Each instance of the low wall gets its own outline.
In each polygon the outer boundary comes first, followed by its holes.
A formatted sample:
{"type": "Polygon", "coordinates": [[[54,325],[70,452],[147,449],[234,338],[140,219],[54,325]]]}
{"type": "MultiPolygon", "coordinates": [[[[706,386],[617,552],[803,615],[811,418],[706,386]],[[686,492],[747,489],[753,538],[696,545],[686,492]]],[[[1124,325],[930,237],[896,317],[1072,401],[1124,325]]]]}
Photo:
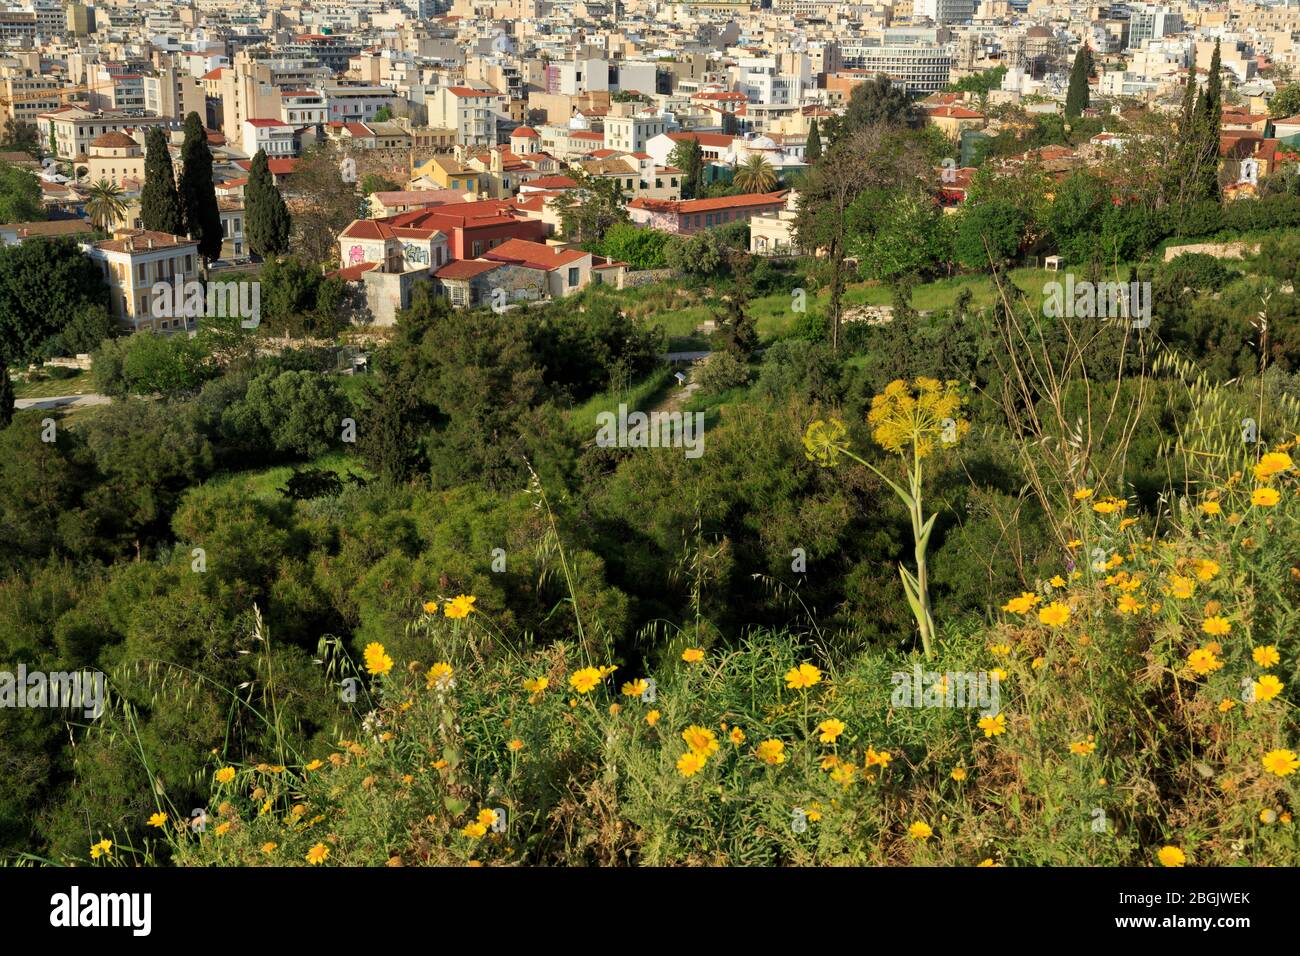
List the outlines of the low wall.
{"type": "Polygon", "coordinates": [[[641,287],[672,279],[678,274],[673,269],[654,269],[650,270],[628,271],[624,272],[618,288],[623,289],[641,287]]]}
{"type": "Polygon", "coordinates": [[[1257,252],[1260,244],[1241,241],[1221,243],[1199,243],[1166,247],[1163,261],[1168,262],[1179,255],[1187,253],[1199,253],[1208,255],[1218,258],[1240,259],[1257,252]]]}

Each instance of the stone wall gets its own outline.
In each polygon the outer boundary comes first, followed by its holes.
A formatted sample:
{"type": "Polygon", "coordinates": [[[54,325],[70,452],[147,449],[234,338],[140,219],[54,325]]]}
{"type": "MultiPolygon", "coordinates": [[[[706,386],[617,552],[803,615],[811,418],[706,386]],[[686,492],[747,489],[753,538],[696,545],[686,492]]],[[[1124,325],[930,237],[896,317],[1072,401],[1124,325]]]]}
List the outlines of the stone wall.
{"type": "Polygon", "coordinates": [[[1163,261],[1167,262],[1181,254],[1190,253],[1200,253],[1220,258],[1240,259],[1257,252],[1260,244],[1239,241],[1223,243],[1200,243],[1166,247],[1163,261]]]}
{"type": "Polygon", "coordinates": [[[652,270],[624,271],[621,282],[616,286],[621,289],[641,287],[676,278],[677,274],[673,269],[654,269],[652,270]]]}

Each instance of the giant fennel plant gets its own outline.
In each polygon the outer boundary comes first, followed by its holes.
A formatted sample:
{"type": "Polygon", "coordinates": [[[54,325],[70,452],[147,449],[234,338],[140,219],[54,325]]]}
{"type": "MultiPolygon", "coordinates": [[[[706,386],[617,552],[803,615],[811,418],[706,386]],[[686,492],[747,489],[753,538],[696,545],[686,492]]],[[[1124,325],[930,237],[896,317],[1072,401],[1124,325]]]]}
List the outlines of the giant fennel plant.
{"type": "Polygon", "coordinates": [[[964,402],[955,381],[942,382],[934,378],[918,377],[909,382],[896,379],[874,398],[867,419],[874,441],[888,452],[899,455],[906,469],[906,488],[850,450],[845,423],[836,418],[814,421],[808,426],[803,439],[808,459],[824,467],[832,467],[842,454],[868,468],[888,484],[908,510],[912,525],[916,569],[914,573],[900,561],[899,571],[906,596],[915,619],[927,660],[933,656],[934,624],[928,593],[927,549],[937,512],[925,517],[923,502],[923,461],[939,446],[954,444],[969,432],[969,421],[962,417],[964,402]]]}

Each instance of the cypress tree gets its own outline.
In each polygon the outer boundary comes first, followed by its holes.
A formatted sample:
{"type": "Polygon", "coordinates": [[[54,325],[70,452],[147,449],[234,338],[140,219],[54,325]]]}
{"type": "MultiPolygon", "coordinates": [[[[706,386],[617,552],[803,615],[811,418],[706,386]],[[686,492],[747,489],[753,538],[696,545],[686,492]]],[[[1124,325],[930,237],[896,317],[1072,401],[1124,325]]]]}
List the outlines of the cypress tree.
{"type": "Polygon", "coordinates": [[[1088,106],[1090,95],[1088,83],[1091,57],[1090,48],[1085,44],[1077,53],[1072,66],[1065,104],[1064,114],[1067,119],[1078,118],[1088,106]]]}
{"type": "Polygon", "coordinates": [[[1195,110],[1196,118],[1198,150],[1198,171],[1200,175],[1204,194],[1209,198],[1218,199],[1220,192],[1218,178],[1220,132],[1222,118],[1221,43],[1216,40],[1206,85],[1199,98],[1195,110]]]}
{"type": "Polygon", "coordinates": [[[821,158],[822,150],[818,125],[816,118],[812,120],[807,140],[805,154],[809,163],[815,162],[821,158]]]}
{"type": "Polygon", "coordinates": [[[183,216],[165,132],[159,127],[155,126],[148,131],[146,138],[145,182],[141,198],[141,218],[145,229],[177,235],[183,235],[183,216]]]}
{"type": "Polygon", "coordinates": [[[264,150],[259,150],[252,161],[249,179],[245,192],[245,221],[250,251],[265,258],[286,252],[289,246],[290,218],[282,196],[274,184],[264,150]]]}
{"type": "Polygon", "coordinates": [[[196,112],[191,112],[186,118],[184,129],[185,134],[182,149],[182,170],[180,179],[179,192],[186,230],[190,237],[199,241],[199,253],[208,263],[220,256],[223,236],[212,175],[212,158],[202,123],[196,112]]]}
{"type": "Polygon", "coordinates": [[[1216,139],[1221,121],[1222,107],[1221,60],[1220,41],[1216,39],[1215,47],[1212,55],[1202,108],[1202,120],[1214,131],[1216,139]]]}
{"type": "Polygon", "coordinates": [[[1197,90],[1197,86],[1194,66],[1189,75],[1182,100],[1180,121],[1178,129],[1180,143],[1186,143],[1191,139],[1193,132],[1193,127],[1195,116],[1195,105],[1197,90]]]}

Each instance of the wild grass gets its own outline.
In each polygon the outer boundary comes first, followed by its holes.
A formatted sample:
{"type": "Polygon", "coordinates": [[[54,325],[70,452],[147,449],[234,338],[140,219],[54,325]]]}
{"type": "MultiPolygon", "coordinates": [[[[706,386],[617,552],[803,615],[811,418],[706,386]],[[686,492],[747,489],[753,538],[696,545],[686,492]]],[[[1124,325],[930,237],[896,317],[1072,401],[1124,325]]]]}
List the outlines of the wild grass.
{"type": "Polygon", "coordinates": [[[343,478],[353,474],[370,481],[375,477],[355,456],[341,451],[331,451],[301,466],[280,465],[243,471],[221,473],[206,483],[209,488],[237,487],[244,496],[262,499],[276,499],[295,470],[310,468],[331,471],[343,478]]]}

